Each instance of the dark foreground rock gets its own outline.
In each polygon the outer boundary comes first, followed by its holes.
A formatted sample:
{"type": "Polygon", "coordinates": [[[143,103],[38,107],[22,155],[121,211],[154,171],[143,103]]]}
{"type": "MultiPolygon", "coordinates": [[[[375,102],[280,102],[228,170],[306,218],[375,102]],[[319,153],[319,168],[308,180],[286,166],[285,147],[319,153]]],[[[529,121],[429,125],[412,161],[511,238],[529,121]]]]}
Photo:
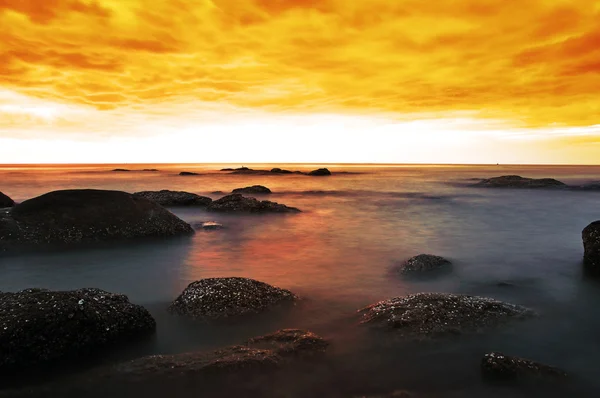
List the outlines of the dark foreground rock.
{"type": "Polygon", "coordinates": [[[582,232],[582,236],[584,249],[584,264],[587,270],[600,275],[600,220],[590,223],[582,232]]]}
{"type": "Polygon", "coordinates": [[[567,185],[557,180],[550,178],[535,179],[531,178],[526,178],[516,175],[506,175],[508,176],[503,176],[485,179],[473,185],[479,187],[502,188],[566,188],[567,185]]]}
{"type": "Polygon", "coordinates": [[[231,193],[248,194],[269,194],[273,192],[268,188],[264,186],[260,185],[255,185],[247,187],[234,189],[231,193]]]}
{"type": "Polygon", "coordinates": [[[194,233],[191,226],[154,202],[119,191],[91,190],[64,190],[51,192],[23,202],[14,207],[7,213],[0,215],[0,252],[23,249],[36,249],[48,246],[66,246],[147,237],[167,237],[194,233]]]}
{"type": "Polygon", "coordinates": [[[452,264],[450,261],[442,257],[428,254],[421,254],[406,260],[399,268],[400,273],[406,275],[416,275],[430,273],[433,271],[448,270],[451,268],[452,264]]]}
{"type": "Polygon", "coordinates": [[[524,307],[503,302],[489,298],[445,293],[419,293],[402,297],[398,297],[383,301],[362,309],[363,316],[362,323],[383,324],[398,331],[402,336],[419,338],[447,334],[456,334],[490,328],[511,320],[527,318],[536,315],[533,311],[524,307]]]}
{"type": "Polygon", "coordinates": [[[15,205],[15,202],[9,197],[1,192],[0,193],[0,208],[4,208],[11,207],[15,205]]]}
{"type": "Polygon", "coordinates": [[[16,293],[0,293],[0,370],[3,372],[45,365],[58,360],[79,359],[87,355],[124,341],[141,337],[153,333],[156,325],[154,320],[147,310],[140,306],[131,304],[126,296],[107,292],[99,289],[83,289],[72,291],[52,291],[40,289],[29,289],[16,293]]]}
{"type": "Polygon", "coordinates": [[[183,171],[178,174],[181,176],[191,176],[200,175],[199,173],[183,171]]]}
{"type": "Polygon", "coordinates": [[[294,301],[298,298],[290,291],[278,288],[256,280],[236,277],[228,278],[212,278],[204,279],[191,283],[169,307],[169,311],[174,314],[183,315],[198,319],[214,319],[231,317],[262,312],[276,305],[294,301]]]}
{"type": "Polygon", "coordinates": [[[487,379],[494,380],[522,380],[535,379],[552,380],[563,379],[567,377],[567,373],[560,369],[518,357],[508,356],[501,353],[494,352],[485,354],[481,362],[481,368],[483,376],[487,379]]]}
{"type": "Polygon", "coordinates": [[[308,173],[308,175],[313,176],[330,176],[331,174],[331,172],[326,168],[319,168],[321,169],[314,170],[308,173]]]}
{"type": "Polygon", "coordinates": [[[143,198],[156,202],[162,206],[172,207],[179,206],[195,206],[206,207],[212,202],[211,198],[202,196],[192,193],[181,191],[160,190],[162,191],[147,191],[137,192],[132,195],[143,198]]]}
{"type": "Polygon", "coordinates": [[[296,213],[301,211],[299,209],[274,202],[268,201],[260,201],[254,198],[246,197],[236,193],[237,194],[231,194],[214,201],[208,206],[207,210],[219,212],[238,212],[261,213],[296,213]]]}

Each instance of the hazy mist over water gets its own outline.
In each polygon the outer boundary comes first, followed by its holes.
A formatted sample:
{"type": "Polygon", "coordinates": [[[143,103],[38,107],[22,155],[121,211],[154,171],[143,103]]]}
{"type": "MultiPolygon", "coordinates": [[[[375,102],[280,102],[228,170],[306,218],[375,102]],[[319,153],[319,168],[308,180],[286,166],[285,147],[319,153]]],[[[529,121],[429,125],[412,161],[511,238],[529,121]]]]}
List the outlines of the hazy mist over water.
{"type": "MultiPolygon", "coordinates": [[[[600,284],[583,276],[581,230],[591,222],[600,218],[600,191],[501,189],[472,188],[473,179],[515,174],[527,177],[552,177],[574,186],[600,180],[600,166],[327,166],[332,172],[349,171],[324,178],[301,175],[231,175],[217,170],[223,167],[241,167],[237,165],[156,165],[0,166],[0,190],[18,202],[53,190],[75,188],[115,189],[129,192],[166,189],[188,191],[217,199],[236,188],[259,184],[271,188],[273,195],[249,195],[300,208],[303,213],[258,215],[218,214],[195,208],[172,208],[174,213],[192,225],[215,220],[226,227],[216,231],[198,230],[194,237],[71,251],[0,257],[0,291],[15,291],[32,287],[67,289],[94,287],[128,295],[133,303],[145,305],[159,322],[156,340],[110,355],[104,362],[156,353],[176,353],[199,349],[214,349],[282,328],[306,328],[332,340],[331,363],[326,369],[311,370],[287,385],[288,397],[339,396],[404,389],[437,397],[536,396],[527,391],[485,386],[479,374],[479,362],[484,352],[499,351],[544,362],[565,369],[575,377],[565,389],[546,391],[544,396],[599,396],[598,359],[600,355],[600,284]],[[477,336],[464,336],[421,345],[398,343],[388,334],[358,326],[356,310],[379,300],[422,291],[454,292],[488,296],[534,308],[541,317],[477,336]],[[305,299],[294,308],[223,325],[208,325],[188,322],[166,314],[166,306],[191,282],[204,277],[246,276],[293,291],[305,299]],[[406,280],[394,273],[393,266],[421,252],[440,255],[454,261],[453,273],[428,280],[406,280]],[[178,176],[180,170],[201,173],[195,176],[178,176]],[[111,172],[115,168],[128,168],[131,172],[111,172]],[[159,172],[141,172],[146,168],[157,168],[159,172]]],[[[307,171],[323,165],[244,165],[256,169],[282,168],[307,171]]]]}

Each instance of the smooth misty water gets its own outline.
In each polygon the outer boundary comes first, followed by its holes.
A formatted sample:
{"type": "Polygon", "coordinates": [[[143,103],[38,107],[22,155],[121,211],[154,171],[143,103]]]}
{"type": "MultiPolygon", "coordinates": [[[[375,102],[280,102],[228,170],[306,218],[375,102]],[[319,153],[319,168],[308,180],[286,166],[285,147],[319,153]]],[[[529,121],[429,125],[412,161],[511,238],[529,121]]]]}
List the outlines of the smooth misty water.
{"type": "MultiPolygon", "coordinates": [[[[41,168],[0,168],[0,190],[19,201],[60,188],[99,188],[129,191],[169,189],[189,191],[217,198],[223,195],[209,193],[257,184],[268,186],[274,193],[268,199],[303,209],[303,213],[290,215],[221,215],[188,208],[171,210],[187,222],[218,221],[227,227],[221,231],[199,231],[190,238],[79,251],[0,257],[0,291],[14,291],[31,287],[62,289],[93,287],[127,294],[133,302],[146,306],[158,321],[157,339],[106,355],[103,363],[154,353],[176,353],[199,349],[214,349],[282,328],[306,328],[333,340],[327,365],[312,367],[274,381],[267,391],[277,397],[342,396],[404,389],[434,397],[537,396],[531,390],[489,386],[480,381],[479,362],[483,353],[494,350],[530,358],[561,367],[575,376],[569,384],[543,393],[547,396],[598,396],[600,392],[599,370],[600,344],[600,284],[583,276],[581,230],[592,221],[600,218],[600,192],[549,190],[478,189],[466,186],[470,179],[512,174],[534,177],[553,177],[573,185],[600,179],[600,167],[478,166],[329,167],[354,173],[321,178],[293,175],[256,176],[216,173],[223,165],[130,165],[41,168]],[[388,333],[357,326],[356,310],[379,300],[420,291],[454,292],[483,295],[535,308],[541,317],[477,336],[466,336],[423,344],[404,344],[388,333]],[[297,307],[225,324],[198,324],[167,315],[165,308],[192,280],[218,276],[250,277],[291,290],[306,299],[297,307]],[[453,274],[425,281],[406,281],[393,273],[392,266],[418,253],[432,253],[449,258],[455,263],[453,274]],[[159,173],[143,172],[115,173],[108,171],[116,166],[137,169],[152,167],[160,169],[159,173]],[[202,172],[200,176],[178,177],[181,170],[202,172]]],[[[311,170],[317,166],[277,165],[291,169],[311,170]]],[[[156,396],[169,396],[168,391],[156,391],[156,396]]],[[[274,166],[245,165],[256,169],[274,166]]],[[[119,389],[115,386],[112,395],[118,397],[119,389]]]]}

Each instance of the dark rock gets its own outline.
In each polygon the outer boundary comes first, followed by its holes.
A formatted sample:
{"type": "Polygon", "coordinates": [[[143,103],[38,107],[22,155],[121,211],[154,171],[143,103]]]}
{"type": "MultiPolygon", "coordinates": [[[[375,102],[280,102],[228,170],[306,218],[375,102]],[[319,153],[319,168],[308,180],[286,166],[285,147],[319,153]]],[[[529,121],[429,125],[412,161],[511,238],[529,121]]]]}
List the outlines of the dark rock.
{"type": "Polygon", "coordinates": [[[321,169],[314,170],[308,173],[308,175],[313,176],[330,176],[331,174],[331,172],[326,168],[319,168],[321,169]]]}
{"type": "Polygon", "coordinates": [[[128,172],[132,171],[128,169],[116,168],[118,169],[114,169],[111,171],[116,172],[128,172]]]}
{"type": "Polygon", "coordinates": [[[201,228],[205,230],[217,230],[222,229],[225,227],[221,224],[216,222],[210,221],[206,222],[204,222],[201,224],[201,228]]]}
{"type": "Polygon", "coordinates": [[[279,168],[273,168],[269,171],[272,173],[283,174],[290,174],[294,173],[292,171],[279,168]]]}
{"type": "Polygon", "coordinates": [[[59,360],[78,359],[121,342],[153,333],[157,324],[147,310],[140,306],[131,304],[126,296],[107,292],[99,289],[83,289],[72,291],[52,291],[41,289],[29,289],[16,293],[0,293],[0,368],[3,372],[43,365],[59,360]]]}
{"type": "Polygon", "coordinates": [[[11,207],[15,205],[15,202],[9,197],[1,192],[0,193],[0,208],[4,208],[11,207]]]}
{"type": "Polygon", "coordinates": [[[548,178],[537,179],[527,178],[515,175],[506,175],[508,176],[503,176],[486,179],[484,179],[472,186],[479,187],[504,188],[556,188],[560,187],[565,188],[566,184],[554,179],[548,178]]]}
{"type": "Polygon", "coordinates": [[[584,185],[576,188],[576,189],[585,190],[600,190],[600,181],[596,182],[595,182],[584,185]]]}
{"type": "Polygon", "coordinates": [[[180,176],[190,176],[201,175],[198,173],[192,172],[188,172],[184,171],[179,173],[180,176]]]}
{"type": "Polygon", "coordinates": [[[299,209],[269,201],[260,201],[254,198],[249,197],[245,197],[240,194],[231,194],[214,201],[206,208],[210,211],[225,212],[238,212],[261,213],[293,213],[300,212],[299,209]]]}
{"type": "Polygon", "coordinates": [[[180,191],[160,190],[162,191],[147,191],[137,192],[133,194],[136,197],[144,198],[155,202],[163,206],[207,206],[212,202],[212,198],[200,196],[196,194],[180,191]]]}
{"type": "Polygon", "coordinates": [[[449,269],[452,264],[451,262],[442,257],[428,254],[421,254],[409,259],[400,266],[400,273],[407,275],[412,274],[420,274],[443,269],[449,269]]]}
{"type": "Polygon", "coordinates": [[[231,168],[224,168],[219,171],[232,171],[235,169],[231,168]]]}
{"type": "Polygon", "coordinates": [[[232,193],[247,194],[268,194],[272,193],[270,189],[264,186],[258,185],[253,185],[255,186],[251,186],[243,188],[238,188],[233,190],[232,193]]]}
{"type": "Polygon", "coordinates": [[[584,264],[588,271],[591,271],[600,275],[600,220],[591,223],[582,231],[582,235],[584,250],[584,264]]]}
{"type": "Polygon", "coordinates": [[[211,192],[211,194],[222,194],[225,192],[221,191],[215,191],[211,192]]]}
{"type": "Polygon", "coordinates": [[[485,355],[481,362],[481,368],[483,376],[488,379],[497,380],[512,380],[535,379],[563,379],[567,377],[567,373],[560,369],[542,364],[526,359],[504,355],[503,353],[492,352],[485,355]]]}
{"type": "Polygon", "coordinates": [[[495,300],[490,298],[444,293],[420,293],[402,297],[398,297],[383,301],[362,309],[363,316],[362,323],[383,324],[398,331],[402,336],[418,338],[446,334],[454,334],[484,329],[501,324],[510,320],[527,318],[536,315],[533,311],[524,307],[495,300]]]}
{"type": "Polygon", "coordinates": [[[12,208],[10,212],[0,215],[0,252],[16,249],[35,249],[53,245],[64,246],[147,237],[166,237],[193,233],[191,226],[154,202],[119,191],[91,190],[63,190],[51,192],[23,202],[12,208]]]}
{"type": "Polygon", "coordinates": [[[191,283],[175,301],[169,306],[169,311],[176,314],[189,316],[198,319],[216,319],[262,312],[270,307],[287,302],[292,302],[298,298],[289,291],[272,286],[252,279],[235,277],[228,278],[212,278],[204,279],[191,283]]]}

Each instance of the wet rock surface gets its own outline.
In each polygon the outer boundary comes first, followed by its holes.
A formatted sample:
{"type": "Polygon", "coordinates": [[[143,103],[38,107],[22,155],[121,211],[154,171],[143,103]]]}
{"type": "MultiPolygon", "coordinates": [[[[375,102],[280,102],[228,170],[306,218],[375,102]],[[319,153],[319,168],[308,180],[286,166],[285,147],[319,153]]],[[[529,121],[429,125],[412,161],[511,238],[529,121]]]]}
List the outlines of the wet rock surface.
{"type": "Polygon", "coordinates": [[[154,319],[143,307],[130,303],[126,296],[107,292],[99,289],[83,289],[72,291],[52,291],[41,289],[30,289],[15,293],[0,293],[0,369],[4,372],[44,365],[60,360],[77,359],[120,342],[152,334],[156,326],[154,319]]]}
{"type": "Polygon", "coordinates": [[[262,282],[247,278],[231,277],[229,278],[212,278],[204,279],[191,283],[169,307],[171,313],[182,315],[198,319],[217,319],[258,313],[276,305],[295,301],[297,297],[290,291],[278,288],[262,282]]]}
{"type": "Polygon", "coordinates": [[[496,326],[511,320],[528,318],[536,315],[533,311],[525,307],[499,301],[491,298],[445,293],[420,293],[401,297],[397,297],[377,303],[360,310],[363,318],[361,323],[370,324],[382,324],[396,330],[400,335],[408,337],[430,337],[447,334],[457,334],[485,329],[496,326]]]}
{"type": "Polygon", "coordinates": [[[244,196],[240,194],[231,194],[214,201],[207,207],[207,210],[218,212],[238,212],[261,213],[296,213],[301,211],[299,209],[274,202],[268,201],[260,201],[254,198],[244,196]]]}
{"type": "Polygon", "coordinates": [[[478,187],[501,188],[566,188],[567,185],[557,180],[550,178],[535,179],[531,178],[526,178],[516,175],[506,175],[482,180],[472,186],[478,187]]]}
{"type": "Polygon", "coordinates": [[[192,193],[181,191],[160,190],[162,191],[147,191],[137,192],[132,195],[143,198],[156,202],[162,206],[195,206],[206,207],[212,202],[211,198],[202,196],[192,193]]]}
{"type": "Polygon", "coordinates": [[[198,226],[201,228],[208,231],[217,230],[223,229],[224,227],[223,225],[217,222],[211,221],[206,221],[208,222],[203,222],[198,226]]]}
{"type": "Polygon", "coordinates": [[[4,208],[11,207],[15,205],[15,202],[8,196],[1,192],[0,193],[0,208],[4,208]]]}
{"type": "Polygon", "coordinates": [[[231,193],[248,194],[268,194],[272,193],[270,189],[264,186],[260,185],[254,185],[247,187],[234,189],[231,193]]]}
{"type": "Polygon", "coordinates": [[[399,268],[399,272],[404,275],[415,275],[429,273],[433,271],[448,270],[452,268],[452,263],[448,260],[440,256],[425,254],[420,254],[405,261],[399,268]]]}
{"type": "Polygon", "coordinates": [[[512,356],[508,356],[497,352],[492,352],[485,355],[481,362],[481,369],[484,377],[491,380],[512,380],[543,379],[550,380],[565,379],[568,374],[563,370],[526,359],[512,356]]]}
{"type": "Polygon", "coordinates": [[[587,270],[593,273],[600,275],[600,219],[588,225],[582,232],[582,237],[584,249],[584,264],[587,270]]]}
{"type": "Polygon", "coordinates": [[[308,175],[313,176],[330,176],[332,173],[326,168],[319,168],[321,169],[314,170],[308,173],[308,175]]]}
{"type": "Polygon", "coordinates": [[[194,233],[191,226],[154,202],[119,191],[91,190],[63,190],[49,193],[23,202],[12,208],[8,213],[0,214],[0,252],[23,249],[37,249],[53,246],[67,247],[73,245],[147,237],[167,237],[194,233]]]}

